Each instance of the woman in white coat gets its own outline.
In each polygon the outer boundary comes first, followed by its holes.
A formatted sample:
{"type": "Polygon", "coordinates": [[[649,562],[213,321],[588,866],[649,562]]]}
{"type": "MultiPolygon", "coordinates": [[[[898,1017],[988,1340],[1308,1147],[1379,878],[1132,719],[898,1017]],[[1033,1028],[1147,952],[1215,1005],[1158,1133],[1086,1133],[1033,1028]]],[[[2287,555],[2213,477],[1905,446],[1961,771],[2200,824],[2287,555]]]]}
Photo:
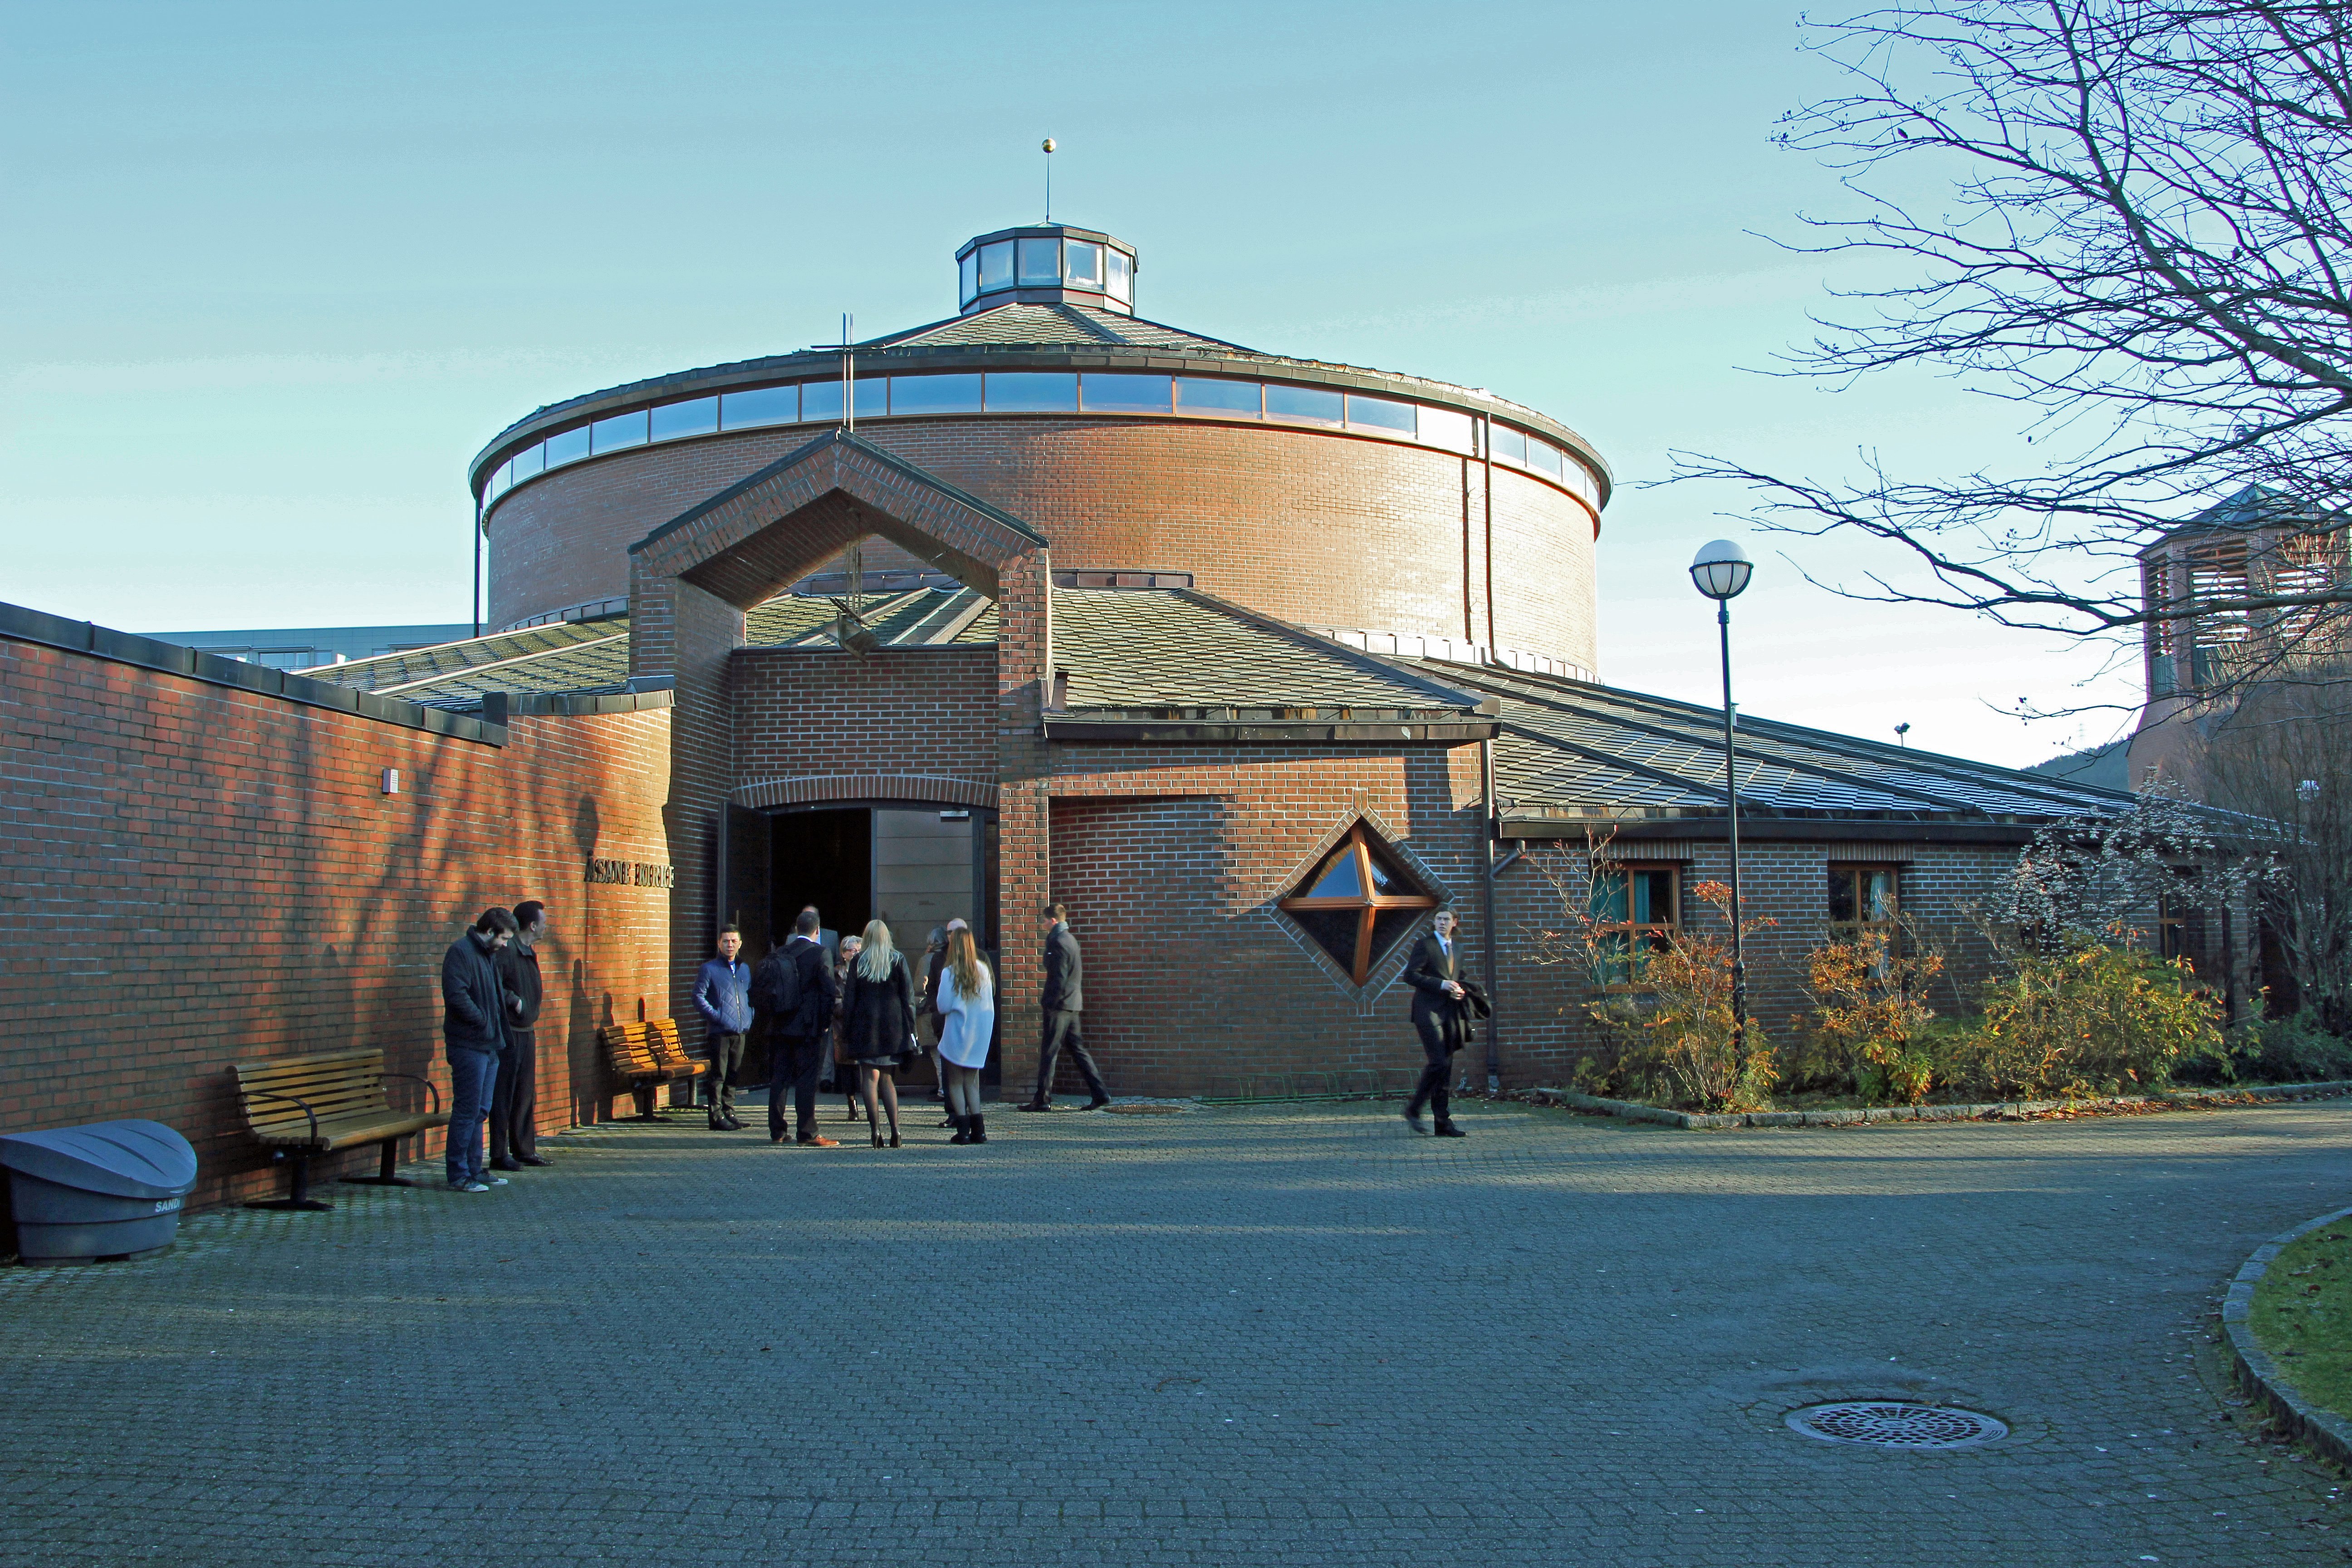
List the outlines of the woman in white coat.
{"type": "Polygon", "coordinates": [[[941,1022],[939,1052],[946,1076],[950,1114],[956,1128],[952,1144],[984,1143],[988,1139],[981,1109],[980,1078],[988,1056],[994,1027],[993,979],[989,968],[980,958],[971,930],[959,924],[949,931],[946,963],[940,973],[936,1003],[941,1022]]]}

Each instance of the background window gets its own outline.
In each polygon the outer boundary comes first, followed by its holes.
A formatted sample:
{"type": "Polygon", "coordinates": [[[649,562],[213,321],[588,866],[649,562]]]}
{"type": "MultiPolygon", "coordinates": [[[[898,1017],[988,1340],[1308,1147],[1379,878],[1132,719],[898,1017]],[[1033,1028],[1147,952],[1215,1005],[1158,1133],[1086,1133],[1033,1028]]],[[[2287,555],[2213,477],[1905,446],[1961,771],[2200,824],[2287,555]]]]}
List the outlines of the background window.
{"type": "Polygon", "coordinates": [[[855,413],[860,418],[883,417],[888,413],[888,378],[881,376],[861,377],[855,379],[855,413]]]}
{"type": "Polygon", "coordinates": [[[800,416],[800,387],[795,384],[725,393],[721,399],[721,419],[723,427],[730,430],[795,422],[800,416]]]}
{"type": "Polygon", "coordinates": [[[1475,454],[1475,422],[1471,416],[1446,409],[1423,407],[1418,410],[1417,432],[1420,441],[1465,455],[1475,454]]]}
{"type": "Polygon", "coordinates": [[[1555,479],[1563,478],[1563,458],[1559,450],[1545,442],[1531,439],[1528,444],[1530,467],[1555,479]]]}
{"type": "Polygon", "coordinates": [[[548,468],[585,458],[590,455],[590,429],[583,426],[551,437],[544,445],[548,468]]]}
{"type": "Polygon", "coordinates": [[[644,444],[647,438],[647,416],[646,411],[641,410],[596,421],[592,426],[592,451],[598,454],[644,444]]]}
{"type": "Polygon", "coordinates": [[[980,258],[978,286],[982,291],[1009,287],[1013,280],[1013,244],[1008,240],[982,246],[978,253],[980,258]]]}
{"type": "Polygon", "coordinates": [[[1070,373],[989,373],[986,377],[986,405],[989,412],[1076,412],[1077,407],[1077,375],[1070,373]]]}
{"type": "Polygon", "coordinates": [[[1349,427],[1365,427],[1412,436],[1416,431],[1415,409],[1412,404],[1349,393],[1346,398],[1346,416],[1349,427]]]}
{"type": "Polygon", "coordinates": [[[1269,418],[1280,418],[1339,426],[1344,420],[1344,398],[1341,393],[1318,388],[1279,384],[1267,384],[1265,388],[1265,416],[1269,418]]]}
{"type": "Polygon", "coordinates": [[[960,305],[968,305],[976,296],[979,290],[978,272],[979,265],[979,251],[975,249],[965,254],[959,263],[960,305]]]}
{"type": "Polygon", "coordinates": [[[1082,405],[1088,412],[1171,413],[1172,405],[1172,377],[1166,375],[1116,374],[1087,374],[1082,377],[1082,405]]]}
{"type": "Polygon", "coordinates": [[[800,386],[801,401],[801,422],[839,421],[843,416],[842,384],[837,376],[827,380],[804,383],[800,386]]]}
{"type": "Polygon", "coordinates": [[[1869,931],[1884,931],[1892,935],[1899,914],[1899,867],[1889,865],[1840,864],[1829,866],[1829,918],[1832,940],[1853,942],[1869,931]]]}
{"type": "Polygon", "coordinates": [[[501,495],[510,487],[513,481],[511,460],[494,471],[486,488],[485,494],[486,502],[501,495]]]}
{"type": "Polygon", "coordinates": [[[547,461],[545,449],[542,444],[536,444],[515,454],[511,461],[514,482],[519,482],[543,471],[547,461]]]}
{"type": "Polygon", "coordinates": [[[1132,258],[1116,250],[1111,250],[1107,257],[1108,277],[1108,291],[1111,297],[1124,302],[1132,300],[1132,258]]]}
{"type": "Polygon", "coordinates": [[[719,398],[709,397],[657,406],[651,411],[651,437],[656,441],[715,432],[719,426],[719,398]]]}
{"type": "Polygon", "coordinates": [[[1259,417],[1261,405],[1261,388],[1258,383],[1209,378],[1176,377],[1173,385],[1178,412],[1259,417]]]}
{"type": "Polygon", "coordinates": [[[1065,244],[1065,277],[1071,286],[1099,290],[1103,286],[1103,247],[1097,244],[1071,241],[1065,244]]]}
{"type": "Polygon", "coordinates": [[[1060,281],[1059,240],[1049,237],[1018,239],[1018,282],[1023,285],[1054,285],[1060,281]]]}
{"type": "Polygon", "coordinates": [[[968,374],[891,377],[890,410],[893,415],[912,415],[980,412],[982,405],[981,374],[968,374]]]}
{"type": "Polygon", "coordinates": [[[1525,433],[1511,427],[1489,422],[1494,454],[1496,458],[1525,465],[1528,458],[1528,440],[1525,433]]]}
{"type": "Polygon", "coordinates": [[[1601,963],[1603,984],[1614,987],[1638,987],[1646,955],[1669,947],[1679,926],[1679,867],[1617,864],[1596,867],[1591,881],[1590,913],[1594,924],[1594,945],[1601,963]]]}

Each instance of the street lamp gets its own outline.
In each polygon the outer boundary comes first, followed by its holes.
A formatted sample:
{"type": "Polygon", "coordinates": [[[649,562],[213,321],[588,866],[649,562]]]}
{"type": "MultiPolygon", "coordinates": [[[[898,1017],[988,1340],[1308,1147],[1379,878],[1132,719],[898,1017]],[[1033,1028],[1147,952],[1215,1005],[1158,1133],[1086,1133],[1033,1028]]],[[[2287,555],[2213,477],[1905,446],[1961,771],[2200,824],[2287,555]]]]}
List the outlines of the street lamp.
{"type": "Polygon", "coordinates": [[[1754,564],[1736,542],[1720,539],[1701,547],[1688,570],[1700,594],[1717,602],[1723,689],[1723,726],[1728,821],[1730,916],[1732,931],[1732,1053],[1736,1069],[1744,1075],[1748,1065],[1745,1046],[1746,983],[1739,883],[1740,855],[1736,762],[1735,711],[1732,700],[1728,646],[1728,601],[1745,590],[1753,574],[1754,564]]]}

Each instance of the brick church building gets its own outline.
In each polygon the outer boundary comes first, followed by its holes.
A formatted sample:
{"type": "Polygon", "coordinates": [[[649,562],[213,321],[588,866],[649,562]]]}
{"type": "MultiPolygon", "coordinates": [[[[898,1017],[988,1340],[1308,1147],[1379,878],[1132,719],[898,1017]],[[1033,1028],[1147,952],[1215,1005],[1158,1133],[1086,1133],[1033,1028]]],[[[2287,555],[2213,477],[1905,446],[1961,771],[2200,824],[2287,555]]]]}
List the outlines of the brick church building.
{"type": "MultiPolygon", "coordinates": [[[[1612,480],[1601,455],[1565,423],[1478,388],[1255,351],[1142,314],[1134,247],[1097,231],[1047,225],[978,236],[956,252],[960,309],[946,320],[858,342],[668,374],[541,407],[497,436],[473,462],[488,635],[289,675],[17,611],[0,618],[0,652],[47,693],[30,720],[110,735],[103,762],[42,773],[45,799],[111,810],[154,868],[189,921],[229,894],[163,866],[163,837],[235,860],[248,890],[287,866],[336,888],[262,989],[210,972],[204,1066],[364,1028],[421,1064],[434,1055],[428,970],[462,915],[533,892],[551,902],[572,1023],[541,1036],[551,1121],[600,1116],[612,1100],[587,1040],[599,1022],[677,1012],[718,922],[740,922],[756,952],[809,901],[843,931],[882,914],[907,942],[958,914],[1000,955],[1003,1081],[1034,1072],[1039,906],[1065,900],[1087,955],[1087,1036],[1117,1091],[1177,1093],[1363,1085],[1419,1062],[1399,977],[1412,939],[1447,904],[1496,986],[1496,1017],[1466,1077],[1559,1082],[1582,1042],[1578,978],[1530,963],[1532,934],[1559,920],[1549,864],[1605,858],[1630,937],[1701,918],[1688,889],[1725,871],[1726,803],[1717,711],[1601,683],[1595,558],[1612,480]],[[170,805],[122,781],[176,771],[217,781],[170,805]],[[257,810],[282,853],[220,847],[257,810]],[[268,1027],[235,1021],[274,995],[268,1027]]],[[[2117,804],[2100,789],[1742,716],[1741,820],[1750,905],[1779,921],[1752,958],[1759,1016],[1793,1005],[1796,960],[1832,925],[1910,913],[1952,923],[2042,823],[2117,804]]],[[[205,1122],[212,1091],[129,1072],[113,1100],[205,1122]]],[[[100,1051],[102,1005],[61,973],[50,1016],[100,1051]]],[[[0,1086],[0,1121],[37,1125],[49,1104],[0,1086]]]]}

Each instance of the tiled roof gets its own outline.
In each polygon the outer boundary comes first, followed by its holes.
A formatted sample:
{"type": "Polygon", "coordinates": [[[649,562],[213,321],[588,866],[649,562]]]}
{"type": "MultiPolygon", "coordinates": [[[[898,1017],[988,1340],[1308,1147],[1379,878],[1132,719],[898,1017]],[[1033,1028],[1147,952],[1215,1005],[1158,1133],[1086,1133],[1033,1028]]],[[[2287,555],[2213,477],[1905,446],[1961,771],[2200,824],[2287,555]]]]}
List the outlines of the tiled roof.
{"type": "Polygon", "coordinates": [[[1066,704],[1071,710],[1201,710],[1222,709],[1465,712],[1477,703],[1447,682],[1389,663],[1192,590],[1129,590],[1067,588],[1055,591],[1053,644],[1056,666],[1069,673],[1066,704]]]}
{"type": "MultiPolygon", "coordinates": [[[[1722,817],[1725,808],[1719,710],[1582,682],[1505,669],[1413,661],[1416,665],[1473,691],[1501,699],[1503,730],[1496,747],[1496,790],[1506,816],[1618,818],[1722,817]]],[[[2129,797],[2088,785],[1743,715],[1738,731],[1741,817],[1837,818],[1967,822],[2037,821],[2113,809],[2129,797]]]]}
{"type": "Polygon", "coordinates": [[[311,678],[373,693],[401,696],[418,702],[441,703],[448,695],[477,699],[482,690],[558,691],[625,682],[628,673],[627,618],[620,617],[592,621],[554,623],[304,671],[311,678]]]}
{"type": "MultiPolygon", "coordinates": [[[[556,623],[304,672],[319,679],[434,706],[469,710],[486,692],[578,693],[618,690],[630,679],[629,616],[577,623],[556,623]]],[[[947,644],[984,647],[996,637],[994,604],[971,589],[918,589],[866,600],[862,607],[867,624],[888,647],[947,644]]],[[[746,612],[747,647],[831,647],[835,608],[828,598],[784,595],[746,612]]]]}
{"type": "Polygon", "coordinates": [[[973,347],[1029,347],[1059,348],[1124,347],[1251,357],[1255,352],[1232,343],[1146,320],[1085,306],[1066,304],[1009,303],[878,338],[858,345],[859,351],[973,347]]]}
{"type": "MultiPolygon", "coordinates": [[[[886,646],[905,647],[941,644],[984,645],[995,641],[996,619],[993,602],[971,588],[920,588],[884,597],[868,597],[860,605],[861,619],[886,646]]],[[[748,647],[832,646],[836,608],[829,597],[784,595],[746,613],[748,647]]]]}

